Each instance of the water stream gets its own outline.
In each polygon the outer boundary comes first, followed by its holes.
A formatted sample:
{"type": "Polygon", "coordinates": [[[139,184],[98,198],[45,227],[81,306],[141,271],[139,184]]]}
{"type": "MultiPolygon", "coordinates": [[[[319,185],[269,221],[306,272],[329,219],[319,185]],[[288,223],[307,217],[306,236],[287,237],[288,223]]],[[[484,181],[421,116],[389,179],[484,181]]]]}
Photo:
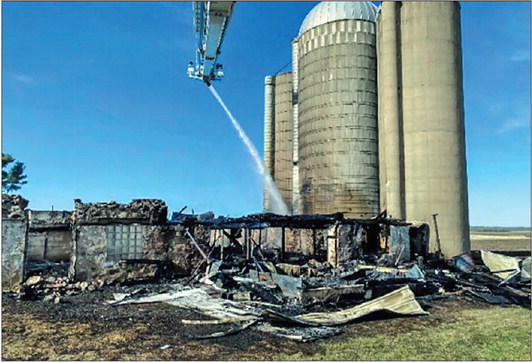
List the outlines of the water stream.
{"type": "Polygon", "coordinates": [[[227,114],[242,140],[256,163],[257,170],[263,179],[266,190],[270,197],[270,203],[271,211],[277,214],[288,215],[288,210],[275,183],[270,174],[266,169],[254,145],[248,137],[238,122],[233,116],[221,98],[212,85],[208,87],[214,96],[216,98],[227,114]]]}

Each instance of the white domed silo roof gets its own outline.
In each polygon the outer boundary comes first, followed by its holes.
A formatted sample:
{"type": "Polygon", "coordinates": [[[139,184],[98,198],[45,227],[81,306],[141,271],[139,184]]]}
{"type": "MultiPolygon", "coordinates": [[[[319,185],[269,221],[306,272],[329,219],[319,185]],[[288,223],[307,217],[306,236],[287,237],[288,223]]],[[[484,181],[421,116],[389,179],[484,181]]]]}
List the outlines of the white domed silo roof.
{"type": "Polygon", "coordinates": [[[354,2],[348,1],[323,1],[317,5],[308,13],[301,26],[299,33],[300,35],[309,30],[320,25],[339,20],[351,19],[356,20],[365,20],[375,22],[377,15],[377,6],[368,1],[358,1],[354,2]]]}

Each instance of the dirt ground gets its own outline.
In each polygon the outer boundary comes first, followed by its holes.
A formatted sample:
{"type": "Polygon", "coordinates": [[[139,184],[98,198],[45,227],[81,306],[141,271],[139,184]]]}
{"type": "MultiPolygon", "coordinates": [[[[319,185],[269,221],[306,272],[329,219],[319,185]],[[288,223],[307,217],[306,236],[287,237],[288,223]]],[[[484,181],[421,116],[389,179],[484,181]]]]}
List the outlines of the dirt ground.
{"type": "MultiPolygon", "coordinates": [[[[64,303],[57,304],[39,301],[21,301],[2,296],[2,359],[7,360],[270,360],[298,353],[305,359],[325,353],[321,343],[298,343],[249,330],[237,334],[216,339],[198,340],[193,337],[224,330],[224,326],[200,325],[183,325],[181,319],[205,319],[204,316],[163,303],[111,306],[103,302],[112,298],[112,292],[128,292],[140,286],[132,287],[109,287],[71,297],[64,303]]],[[[344,334],[330,339],[340,343],[354,334],[358,337],[378,337],[401,334],[439,325],[459,322],[465,318],[460,312],[465,309],[484,309],[493,307],[468,301],[447,300],[435,302],[428,316],[379,320],[372,320],[348,326],[344,334]]],[[[159,291],[165,291],[165,285],[158,285],[159,291]]]]}

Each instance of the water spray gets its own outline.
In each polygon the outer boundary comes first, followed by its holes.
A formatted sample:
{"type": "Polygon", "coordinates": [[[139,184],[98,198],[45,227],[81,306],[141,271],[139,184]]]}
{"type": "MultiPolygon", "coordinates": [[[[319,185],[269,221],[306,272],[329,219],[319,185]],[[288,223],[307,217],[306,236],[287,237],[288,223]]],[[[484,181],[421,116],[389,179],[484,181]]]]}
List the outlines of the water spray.
{"type": "Polygon", "coordinates": [[[255,147],[241,126],[231,113],[219,95],[210,83],[206,82],[210,91],[218,101],[225,111],[238,133],[254,160],[257,168],[258,173],[262,176],[266,190],[271,199],[271,208],[274,213],[285,215],[289,214],[288,209],[282,198],[282,197],[270,174],[264,165],[255,147]]]}

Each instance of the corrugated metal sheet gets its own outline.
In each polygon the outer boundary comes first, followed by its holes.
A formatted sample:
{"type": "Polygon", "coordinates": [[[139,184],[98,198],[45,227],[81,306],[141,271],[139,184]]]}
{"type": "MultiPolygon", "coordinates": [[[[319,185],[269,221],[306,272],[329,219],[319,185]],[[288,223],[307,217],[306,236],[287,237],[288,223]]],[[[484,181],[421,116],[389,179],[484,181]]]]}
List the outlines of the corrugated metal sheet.
{"type": "Polygon", "coordinates": [[[269,319],[276,320],[304,325],[317,325],[332,326],[345,324],[376,312],[386,312],[401,315],[425,315],[429,313],[425,312],[416,300],[414,294],[410,289],[408,284],[398,289],[373,300],[369,301],[348,309],[333,312],[321,313],[323,312],[302,314],[294,316],[286,316],[276,312],[268,310],[265,314],[269,319]]]}

